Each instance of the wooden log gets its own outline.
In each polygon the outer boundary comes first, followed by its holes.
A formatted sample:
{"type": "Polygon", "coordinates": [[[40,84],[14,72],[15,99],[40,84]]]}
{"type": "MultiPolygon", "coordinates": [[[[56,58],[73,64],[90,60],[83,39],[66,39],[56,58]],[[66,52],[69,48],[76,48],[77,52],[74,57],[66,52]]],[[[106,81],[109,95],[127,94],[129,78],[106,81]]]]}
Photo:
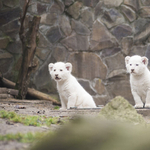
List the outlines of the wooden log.
{"type": "Polygon", "coordinates": [[[0,99],[14,98],[13,97],[13,96],[9,94],[0,94],[0,99]]]}
{"type": "MultiPolygon", "coordinates": [[[[31,88],[28,88],[27,93],[28,95],[33,97],[37,99],[44,100],[48,100],[53,102],[53,104],[57,105],[61,105],[61,103],[54,99],[49,95],[36,90],[31,88]]],[[[6,87],[10,88],[15,89],[15,85],[17,85],[15,83],[5,78],[0,76],[0,79],[4,87],[6,87]]]]}
{"type": "Polygon", "coordinates": [[[0,94],[7,94],[7,90],[9,89],[5,88],[0,88],[0,94]]]}

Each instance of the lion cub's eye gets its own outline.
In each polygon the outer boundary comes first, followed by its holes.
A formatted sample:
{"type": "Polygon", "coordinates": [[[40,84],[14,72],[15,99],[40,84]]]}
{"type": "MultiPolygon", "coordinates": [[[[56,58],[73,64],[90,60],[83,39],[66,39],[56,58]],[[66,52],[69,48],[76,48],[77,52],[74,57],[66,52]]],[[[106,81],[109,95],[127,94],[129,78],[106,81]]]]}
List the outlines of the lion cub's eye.
{"type": "Polygon", "coordinates": [[[60,71],[63,71],[61,68],[60,71]]]}
{"type": "Polygon", "coordinates": [[[56,71],[56,69],[53,70],[56,71]]]}
{"type": "Polygon", "coordinates": [[[136,64],[136,66],[139,66],[139,64],[136,64]]]}
{"type": "Polygon", "coordinates": [[[132,64],[129,65],[132,66],[132,64]]]}

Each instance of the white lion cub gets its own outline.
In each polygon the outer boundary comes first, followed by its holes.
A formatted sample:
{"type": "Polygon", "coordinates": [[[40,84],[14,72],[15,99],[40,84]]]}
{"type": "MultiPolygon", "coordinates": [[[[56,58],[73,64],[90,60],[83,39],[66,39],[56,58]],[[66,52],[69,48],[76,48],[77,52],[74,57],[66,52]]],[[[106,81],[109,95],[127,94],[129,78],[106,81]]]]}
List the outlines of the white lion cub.
{"type": "Polygon", "coordinates": [[[136,55],[131,57],[130,56],[126,56],[125,61],[127,70],[130,74],[130,79],[131,91],[134,98],[135,104],[135,108],[144,108],[142,107],[150,108],[150,72],[147,67],[148,63],[148,58],[136,55]],[[145,107],[144,105],[145,103],[145,107]]]}
{"type": "Polygon", "coordinates": [[[49,71],[51,75],[52,79],[53,79],[56,81],[57,85],[57,89],[59,93],[60,98],[62,107],[61,109],[70,109],[70,107],[85,108],[95,108],[96,106],[96,105],[91,95],[85,91],[83,87],[79,84],[75,77],[71,74],[72,69],[72,65],[73,64],[69,63],[58,62],[54,64],[52,63],[51,63],[48,65],[49,71]]]}

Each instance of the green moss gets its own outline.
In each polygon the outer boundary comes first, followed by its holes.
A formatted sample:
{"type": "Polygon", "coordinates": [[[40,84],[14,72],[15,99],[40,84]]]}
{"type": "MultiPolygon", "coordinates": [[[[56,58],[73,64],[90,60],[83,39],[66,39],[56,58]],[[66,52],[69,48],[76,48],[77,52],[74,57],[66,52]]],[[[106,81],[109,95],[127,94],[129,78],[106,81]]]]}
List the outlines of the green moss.
{"type": "Polygon", "coordinates": [[[100,112],[100,116],[105,118],[110,119],[122,121],[129,122],[137,124],[146,124],[146,123],[143,117],[141,116],[143,115],[138,114],[136,110],[127,100],[120,96],[118,96],[116,97],[107,104],[106,105],[100,112]]]}
{"type": "Polygon", "coordinates": [[[42,137],[46,135],[46,133],[44,132],[35,132],[37,133],[27,132],[29,133],[21,134],[23,133],[12,134],[0,135],[0,141],[16,141],[25,143],[29,143],[42,138],[42,137]]]}
{"type": "Polygon", "coordinates": [[[58,124],[63,122],[62,120],[61,122],[59,117],[54,117],[38,116],[32,116],[26,115],[28,116],[20,115],[19,115],[14,112],[8,112],[4,110],[1,110],[0,113],[0,118],[5,118],[10,120],[10,121],[21,123],[28,126],[44,126],[42,125],[50,126],[52,124],[58,124]]]}

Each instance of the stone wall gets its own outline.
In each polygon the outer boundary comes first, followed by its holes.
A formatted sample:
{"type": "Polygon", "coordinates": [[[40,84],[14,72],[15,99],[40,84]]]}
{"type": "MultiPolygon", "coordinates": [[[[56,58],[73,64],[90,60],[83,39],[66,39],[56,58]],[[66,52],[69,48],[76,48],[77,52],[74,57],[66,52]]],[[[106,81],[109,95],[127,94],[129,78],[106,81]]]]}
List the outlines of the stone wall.
{"type": "MultiPolygon", "coordinates": [[[[27,27],[33,15],[41,15],[41,23],[39,29],[39,43],[37,49],[35,58],[38,63],[36,70],[32,74],[30,86],[49,94],[53,93],[57,93],[54,81],[52,81],[48,72],[48,65],[50,62],[63,61],[70,61],[73,65],[73,75],[77,77],[82,86],[92,95],[97,104],[106,104],[109,100],[117,95],[120,95],[128,99],[131,104],[135,104],[134,103],[130,90],[129,77],[126,73],[124,60],[125,56],[137,54],[146,56],[150,59],[150,0],[70,0],[32,0],[33,4],[29,7],[26,22],[27,27]]],[[[18,20],[23,6],[23,0],[1,0],[0,3],[0,71],[3,72],[4,76],[12,81],[16,81],[17,76],[21,60],[21,44],[18,33],[20,24],[18,20]]]]}

